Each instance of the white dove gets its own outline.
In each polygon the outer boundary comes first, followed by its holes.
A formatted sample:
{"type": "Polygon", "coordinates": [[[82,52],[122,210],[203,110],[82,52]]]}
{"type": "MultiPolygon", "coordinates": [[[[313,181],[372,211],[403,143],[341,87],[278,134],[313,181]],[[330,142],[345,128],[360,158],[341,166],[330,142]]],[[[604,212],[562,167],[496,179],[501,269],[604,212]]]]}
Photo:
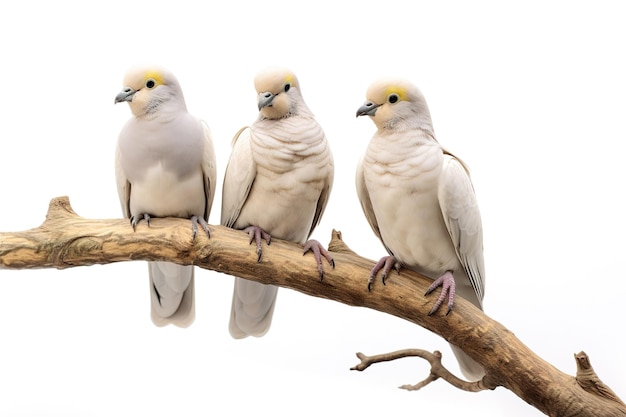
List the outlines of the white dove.
{"type": "MultiPolygon", "coordinates": [[[[226,169],[223,188],[221,222],[225,226],[246,231],[250,237],[250,242],[255,241],[259,262],[262,258],[262,239],[269,244],[272,237],[304,244],[304,252],[313,251],[320,278],[323,279],[322,256],[334,267],[334,260],[316,240],[307,240],[319,222],[326,206],[333,185],[334,167],[332,155],[324,132],[303,100],[299,83],[293,72],[283,68],[269,68],[257,74],[254,81],[258,97],[259,117],[251,126],[242,128],[235,136],[232,143],[232,152],[226,169]]],[[[261,337],[269,330],[276,300],[278,287],[235,278],[229,330],[234,339],[251,336],[261,337]]]]}
{"type": "MultiPolygon", "coordinates": [[[[149,227],[151,217],[178,217],[192,219],[192,238],[196,237],[198,223],[210,235],[207,223],[213,200],[216,183],[216,168],[215,155],[210,130],[205,123],[188,113],[181,88],[173,74],[166,69],[154,66],[130,69],[124,79],[124,88],[115,98],[115,103],[128,102],[133,115],[120,132],[116,152],[116,176],[118,192],[124,216],[129,218],[134,229],[143,218],[149,227]]],[[[149,262],[149,268],[152,321],[158,326],[173,324],[183,328],[189,326],[195,318],[194,293],[194,266],[184,266],[166,262],[149,262]]]]}
{"type": "MultiPolygon", "coordinates": [[[[481,309],[485,285],[482,226],[479,210],[468,170],[462,161],[440,146],[435,137],[429,110],[422,93],[407,80],[389,78],[374,81],[367,91],[366,102],[357,110],[357,116],[370,116],[378,128],[357,168],[356,184],[361,206],[370,225],[391,256],[382,257],[371,272],[368,284],[369,289],[378,271],[382,270],[383,283],[392,267],[406,267],[433,279],[427,294],[442,285],[442,292],[429,314],[436,312],[447,296],[449,313],[453,306],[455,291],[481,309]]],[[[478,381],[484,374],[483,368],[458,348],[451,345],[465,377],[478,381]]]]}

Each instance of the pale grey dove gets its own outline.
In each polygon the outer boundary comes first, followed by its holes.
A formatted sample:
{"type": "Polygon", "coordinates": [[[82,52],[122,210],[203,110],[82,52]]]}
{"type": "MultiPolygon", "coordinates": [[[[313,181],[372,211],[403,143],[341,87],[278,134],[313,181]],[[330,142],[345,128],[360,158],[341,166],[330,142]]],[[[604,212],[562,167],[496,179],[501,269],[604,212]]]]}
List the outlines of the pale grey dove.
{"type": "MultiPolygon", "coordinates": [[[[334,267],[334,260],[317,241],[308,239],[320,220],[326,206],[333,182],[334,170],[333,158],[324,132],[303,100],[299,83],[293,72],[283,68],[270,68],[257,74],[254,81],[258,97],[259,116],[251,126],[242,128],[235,136],[232,143],[232,151],[225,174],[223,189],[221,223],[226,226],[246,231],[256,244],[258,261],[262,261],[262,238],[269,244],[272,237],[304,244],[304,252],[313,251],[320,278],[323,278],[322,256],[334,267]]],[[[260,337],[269,330],[277,296],[277,287],[235,278],[229,330],[233,338],[243,338],[250,335],[260,337]]]]}
{"type": "MultiPolygon", "coordinates": [[[[421,92],[407,80],[389,78],[374,81],[367,91],[366,102],[357,110],[357,116],[370,116],[378,128],[357,168],[356,184],[360,202],[368,222],[391,256],[383,257],[372,270],[368,284],[369,289],[378,271],[382,270],[383,283],[392,268],[407,267],[435,280],[426,294],[442,285],[442,293],[428,314],[433,314],[447,297],[449,312],[453,305],[455,291],[481,309],[485,285],[482,226],[479,210],[468,170],[462,161],[440,146],[435,137],[428,106],[421,92]]],[[[467,379],[478,380],[485,374],[483,368],[456,346],[451,346],[467,379]]]]}
{"type": "MultiPolygon", "coordinates": [[[[115,98],[115,103],[128,102],[133,115],[120,132],[116,152],[116,175],[118,192],[124,216],[130,219],[133,229],[143,219],[148,227],[151,217],[178,217],[192,219],[192,238],[196,237],[198,222],[210,237],[207,223],[214,196],[216,181],[216,163],[210,130],[204,122],[188,113],[180,85],[172,73],[163,68],[148,66],[130,69],[124,79],[124,88],[115,98]]],[[[149,262],[149,276],[152,321],[159,326],[171,324],[187,328],[195,318],[194,272],[193,266],[183,266],[166,262],[149,262]]]]}

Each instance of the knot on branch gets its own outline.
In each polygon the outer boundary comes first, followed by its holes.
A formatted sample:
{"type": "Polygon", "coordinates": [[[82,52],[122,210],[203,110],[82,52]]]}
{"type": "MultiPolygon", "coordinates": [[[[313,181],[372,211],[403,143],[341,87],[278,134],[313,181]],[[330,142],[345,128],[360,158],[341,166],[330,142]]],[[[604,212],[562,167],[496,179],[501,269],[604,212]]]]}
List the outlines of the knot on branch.
{"type": "Polygon", "coordinates": [[[576,381],[584,390],[590,393],[618,403],[622,405],[626,405],[609,387],[600,380],[590,363],[588,355],[583,350],[577,354],[574,355],[576,360],[577,368],[576,381]]]}
{"type": "Polygon", "coordinates": [[[69,197],[64,196],[54,198],[50,201],[48,211],[46,215],[46,221],[49,221],[65,217],[78,217],[77,213],[73,209],[70,204],[69,197]]]}
{"type": "Polygon", "coordinates": [[[328,251],[331,252],[341,253],[352,254],[356,255],[356,253],[350,249],[347,245],[342,239],[342,235],[340,231],[333,229],[332,231],[331,240],[328,246],[328,251]]]}

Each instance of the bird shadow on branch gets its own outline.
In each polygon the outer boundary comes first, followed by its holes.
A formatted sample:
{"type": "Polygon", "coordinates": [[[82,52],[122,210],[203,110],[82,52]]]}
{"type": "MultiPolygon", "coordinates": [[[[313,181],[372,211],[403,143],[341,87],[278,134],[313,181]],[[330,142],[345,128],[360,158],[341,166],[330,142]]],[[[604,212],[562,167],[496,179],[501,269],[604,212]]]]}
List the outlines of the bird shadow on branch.
{"type": "Polygon", "coordinates": [[[470,383],[455,377],[441,365],[441,353],[410,349],[369,357],[358,353],[361,363],[352,369],[363,370],[374,363],[414,356],[422,357],[431,363],[431,374],[420,383],[401,387],[410,390],[416,390],[440,378],[458,388],[473,392],[502,386],[547,415],[569,417],[626,416],[626,407],[616,394],[597,377],[586,355],[582,352],[576,356],[577,376],[567,375],[536,355],[509,330],[460,297],[456,298],[454,308],[448,316],[443,311],[428,316],[432,299],[423,295],[432,281],[410,270],[395,275],[383,286],[377,286],[368,292],[367,281],[374,261],[359,256],[346,245],[340,232],[334,231],[328,249],[334,259],[336,267],[325,272],[322,281],[315,262],[303,262],[303,246],[275,238],[260,261],[246,233],[221,226],[211,225],[211,238],[201,233],[195,239],[191,236],[189,220],[174,218],[155,218],[150,225],[140,224],[134,232],[127,219],[88,219],[78,216],[71,207],[68,197],[57,197],[50,202],[46,219],[41,226],[25,231],[0,233],[0,269],[65,268],[136,260],[151,261],[168,261],[183,265],[192,265],[229,275],[292,289],[308,295],[333,300],[347,305],[365,307],[390,314],[430,330],[461,349],[484,367],[486,373],[481,381],[470,383]]]}

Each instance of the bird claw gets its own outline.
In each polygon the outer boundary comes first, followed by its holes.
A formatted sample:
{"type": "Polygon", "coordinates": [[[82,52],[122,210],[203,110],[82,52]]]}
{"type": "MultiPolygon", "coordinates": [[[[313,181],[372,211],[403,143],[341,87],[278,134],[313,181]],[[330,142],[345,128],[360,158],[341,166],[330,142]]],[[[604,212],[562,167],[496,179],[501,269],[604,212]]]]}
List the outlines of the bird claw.
{"type": "Polygon", "coordinates": [[[316,240],[311,239],[304,244],[303,255],[310,251],[312,252],[317,264],[318,274],[319,272],[320,281],[323,281],[324,275],[323,265],[322,260],[322,256],[326,259],[333,269],[335,268],[335,261],[327,250],[316,240]]]}
{"type": "Polygon", "coordinates": [[[448,307],[446,313],[446,317],[453,309],[456,286],[452,271],[446,271],[443,275],[438,278],[430,285],[425,294],[425,296],[430,294],[437,288],[441,286],[442,290],[438,298],[428,314],[430,316],[438,310],[447,296],[448,300],[448,307]]]}
{"type": "Polygon", "coordinates": [[[198,228],[198,224],[200,224],[203,229],[207,234],[209,239],[211,238],[210,231],[210,230],[206,221],[203,217],[195,216],[195,215],[191,217],[192,225],[192,240],[196,240],[195,239],[197,235],[198,228]]]}
{"type": "Polygon", "coordinates": [[[249,243],[250,245],[254,241],[256,241],[257,255],[258,255],[257,262],[260,262],[262,255],[262,239],[266,240],[268,246],[271,242],[271,236],[261,228],[257,226],[249,226],[242,230],[248,234],[250,238],[249,243]]]}
{"type": "Polygon", "coordinates": [[[149,214],[147,213],[140,213],[130,217],[130,223],[133,228],[133,232],[134,230],[135,232],[137,224],[143,219],[146,222],[148,227],[150,227],[150,222],[151,218],[149,214]]]}
{"type": "Polygon", "coordinates": [[[370,273],[368,281],[368,291],[370,291],[373,283],[378,272],[382,270],[382,274],[381,276],[383,285],[386,285],[386,280],[388,275],[392,268],[396,270],[399,275],[401,267],[399,262],[392,256],[384,256],[375,264],[370,273]]]}

